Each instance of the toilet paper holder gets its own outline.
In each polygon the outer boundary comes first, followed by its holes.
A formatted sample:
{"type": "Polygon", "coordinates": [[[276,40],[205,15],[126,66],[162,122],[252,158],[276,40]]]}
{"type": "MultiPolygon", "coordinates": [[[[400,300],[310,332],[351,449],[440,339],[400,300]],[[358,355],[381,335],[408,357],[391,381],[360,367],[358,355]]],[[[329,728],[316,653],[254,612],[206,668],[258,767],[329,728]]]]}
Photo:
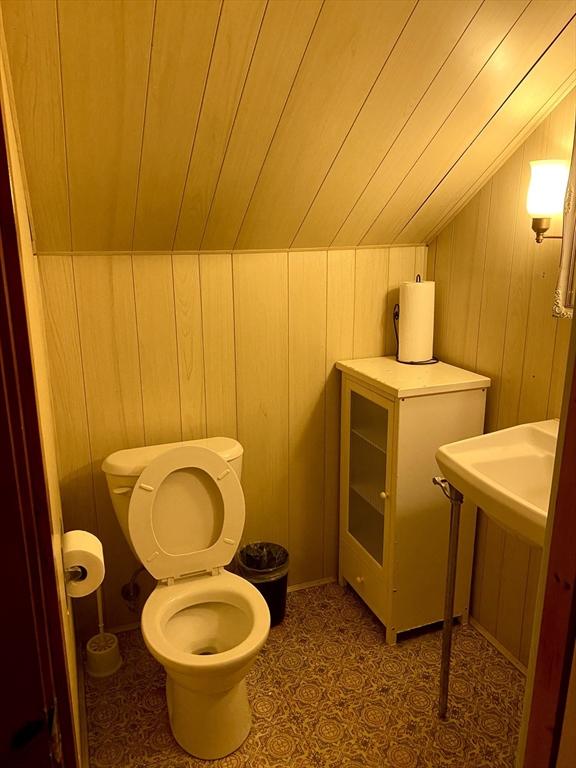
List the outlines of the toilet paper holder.
{"type": "Polygon", "coordinates": [[[66,582],[79,582],[84,580],[87,576],[87,569],[80,565],[72,565],[64,569],[66,582]]]}

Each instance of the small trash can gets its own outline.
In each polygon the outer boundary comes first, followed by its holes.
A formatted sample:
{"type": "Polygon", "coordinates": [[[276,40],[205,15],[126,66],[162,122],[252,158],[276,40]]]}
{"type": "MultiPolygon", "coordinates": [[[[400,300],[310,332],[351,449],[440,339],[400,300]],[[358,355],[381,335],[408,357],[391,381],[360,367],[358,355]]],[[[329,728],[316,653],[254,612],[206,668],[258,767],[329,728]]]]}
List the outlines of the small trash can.
{"type": "Polygon", "coordinates": [[[271,627],[279,624],[283,619],[285,614],[289,563],[289,555],[287,550],[280,545],[269,542],[255,542],[242,547],[237,556],[237,566],[238,574],[254,585],[259,591],[267,602],[271,617],[271,627]]]}

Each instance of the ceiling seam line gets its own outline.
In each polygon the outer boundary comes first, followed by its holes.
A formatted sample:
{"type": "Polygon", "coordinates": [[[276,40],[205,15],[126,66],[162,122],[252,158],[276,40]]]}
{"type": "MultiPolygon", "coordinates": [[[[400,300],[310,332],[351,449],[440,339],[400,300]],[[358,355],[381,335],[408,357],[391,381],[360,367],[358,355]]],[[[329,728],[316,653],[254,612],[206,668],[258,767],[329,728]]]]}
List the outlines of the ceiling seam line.
{"type": "MultiPolygon", "coordinates": [[[[487,169],[470,185],[459,199],[440,220],[426,235],[426,240],[432,238],[458,214],[462,209],[482,188],[508,158],[504,157],[500,163],[500,160],[514,143],[515,139],[512,139],[493,161],[487,169]],[[489,176],[481,184],[482,179],[488,172],[489,176]],[[491,174],[489,170],[495,166],[497,166],[491,174]],[[460,205],[461,200],[465,201],[460,205]]],[[[575,69],[563,82],[550,97],[547,101],[525,124],[517,135],[521,135],[538,117],[542,111],[546,111],[541,121],[545,120],[547,116],[562,99],[566,95],[567,83],[575,79],[576,71],[575,69]],[[558,99],[558,93],[563,95],[558,99]],[[547,107],[552,101],[552,107],[547,107]]],[[[528,139],[532,132],[531,130],[523,141],[528,139]]],[[[537,128],[540,123],[537,122],[533,129],[537,128]]],[[[571,85],[570,90],[575,86],[571,85]]]]}
{"type": "MultiPolygon", "coordinates": [[[[546,55],[551,48],[576,17],[575,13],[570,19],[526,72],[521,79],[503,101],[468,145],[462,152],[414,212],[405,224],[399,234],[403,231],[444,181],[485,130],[486,130],[494,119],[504,107],[518,89],[546,55]]],[[[386,203],[363,236],[364,238],[398,191],[404,180],[403,180],[386,203]]]]}
{"type": "Polygon", "coordinates": [[[387,64],[394,52],[421,0],[417,0],[414,4],[399,33],[367,93],[360,106],[353,120],[329,166],[300,223],[289,245],[289,249],[293,248],[296,239],[312,207],[324,185],[329,174],[341,153],[344,145],[357,122],[363,109],[375,88],[387,64]]]}
{"type": "Polygon", "coordinates": [[[61,98],[61,115],[63,128],[64,150],[64,155],[67,199],[69,238],[69,247],[73,253],[73,240],[71,200],[71,192],[68,156],[68,140],[66,126],[66,121],[64,99],[64,86],[62,66],[62,52],[60,28],[60,0],[56,0],[55,6],[56,22],[56,31],[58,51],[58,67],[61,98]]]}
{"type": "Polygon", "coordinates": [[[141,175],[143,153],[146,130],[146,121],[148,110],[148,104],[154,44],[154,39],[156,31],[156,25],[157,0],[154,0],[151,29],[150,46],[146,84],[145,99],[143,116],[141,134],[140,149],[138,166],[136,184],[136,191],[134,205],[134,210],[130,243],[130,250],[134,251],[134,242],[139,199],[141,175]]]}
{"type": "MultiPolygon", "coordinates": [[[[393,141],[373,172],[332,239],[330,246],[335,240],[368,188],[373,179],[400,138],[404,130],[431,89],[433,85],[442,72],[451,56],[460,43],[487,0],[483,1],[464,28],[420,98],[400,128],[393,141]]],[[[436,132],[431,138],[421,154],[425,151],[449,117],[493,56],[493,51],[469,84],[436,132]]],[[[523,14],[528,6],[526,6],[503,36],[498,46],[504,41],[523,14]]],[[[411,170],[412,166],[407,173],[411,170]]]]}
{"type": "Polygon", "coordinates": [[[195,125],[184,180],[182,187],[182,192],[173,234],[170,250],[172,253],[175,249],[175,245],[181,217],[184,200],[190,171],[191,163],[196,143],[197,135],[202,113],[215,50],[223,11],[223,0],[220,0],[220,6],[218,18],[215,29],[212,43],[212,47],[204,81],[203,89],[195,125]]]}
{"type": "Polygon", "coordinates": [[[277,133],[288,103],[301,69],[320,18],[325,5],[325,0],[322,0],[322,4],[320,8],[296,71],[274,130],[254,184],[234,241],[231,249],[235,251],[248,212],[250,208],[257,187],[261,177],[277,133]]]}
{"type": "Polygon", "coordinates": [[[202,250],[202,246],[211,213],[222,173],[227,157],[229,147],[242,103],[247,83],[249,79],[252,66],[269,6],[270,0],[266,0],[266,5],[260,23],[250,58],[250,60],[244,80],[232,123],[230,128],[218,174],[202,230],[199,240],[199,250],[202,250]]]}

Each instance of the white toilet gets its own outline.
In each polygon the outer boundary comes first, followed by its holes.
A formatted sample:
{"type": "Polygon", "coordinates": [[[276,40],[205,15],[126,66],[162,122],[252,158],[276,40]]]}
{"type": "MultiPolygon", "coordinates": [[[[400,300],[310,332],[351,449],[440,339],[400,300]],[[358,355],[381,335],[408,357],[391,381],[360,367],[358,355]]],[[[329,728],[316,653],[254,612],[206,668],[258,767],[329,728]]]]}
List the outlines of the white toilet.
{"type": "Polygon", "coordinates": [[[159,583],[142,609],[142,632],[149,651],[167,671],[167,700],[171,727],[176,740],[189,753],[202,759],[215,759],[231,753],[240,746],[250,731],[251,715],[244,679],[269,635],[270,617],[268,606],[258,590],[247,581],[222,569],[232,560],[243,531],[246,507],[240,482],[243,448],[237,441],[229,438],[213,438],[117,451],[102,464],[118,521],[134,553],[159,583]]]}

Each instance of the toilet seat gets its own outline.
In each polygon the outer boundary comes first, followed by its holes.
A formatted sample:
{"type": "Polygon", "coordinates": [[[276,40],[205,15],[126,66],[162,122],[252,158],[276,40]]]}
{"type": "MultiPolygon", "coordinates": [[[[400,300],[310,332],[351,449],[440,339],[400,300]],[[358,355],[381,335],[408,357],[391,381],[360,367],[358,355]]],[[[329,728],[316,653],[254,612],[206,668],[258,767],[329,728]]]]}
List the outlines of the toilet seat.
{"type": "Polygon", "coordinates": [[[267,637],[270,624],[269,611],[266,601],[254,586],[240,577],[223,570],[219,575],[186,581],[168,586],[160,585],[152,592],[145,604],[142,616],[142,630],[146,644],[152,650],[155,657],[164,665],[169,665],[171,669],[185,673],[192,667],[207,672],[217,669],[224,670],[231,665],[237,664],[239,660],[257,653],[263,645],[267,637]],[[200,606],[206,603],[221,603],[238,607],[250,617],[251,627],[245,639],[230,649],[213,655],[194,655],[179,649],[167,638],[166,625],[177,613],[191,607],[200,606]]]}
{"type": "MultiPolygon", "coordinates": [[[[212,572],[231,561],[238,546],[244,525],[245,513],[244,495],[238,477],[226,461],[213,451],[202,447],[189,445],[177,447],[164,453],[150,463],[140,475],[132,493],[128,514],[129,532],[134,548],[145,567],[156,579],[169,581],[205,572],[212,572]],[[194,529],[194,542],[199,546],[186,548],[186,533],[182,533],[182,552],[171,552],[167,537],[155,523],[160,491],[170,485],[176,488],[178,495],[177,513],[189,523],[188,509],[192,518],[198,518],[203,525],[187,526],[190,530],[194,529]],[[222,509],[222,526],[216,538],[208,534],[206,525],[210,528],[210,515],[215,518],[216,509],[207,502],[200,510],[188,486],[195,471],[200,471],[202,484],[206,479],[211,487],[210,493],[215,489],[222,509]],[[189,497],[190,503],[189,509],[185,503],[189,497]]],[[[165,503],[167,516],[171,511],[170,505],[165,503]]]]}

